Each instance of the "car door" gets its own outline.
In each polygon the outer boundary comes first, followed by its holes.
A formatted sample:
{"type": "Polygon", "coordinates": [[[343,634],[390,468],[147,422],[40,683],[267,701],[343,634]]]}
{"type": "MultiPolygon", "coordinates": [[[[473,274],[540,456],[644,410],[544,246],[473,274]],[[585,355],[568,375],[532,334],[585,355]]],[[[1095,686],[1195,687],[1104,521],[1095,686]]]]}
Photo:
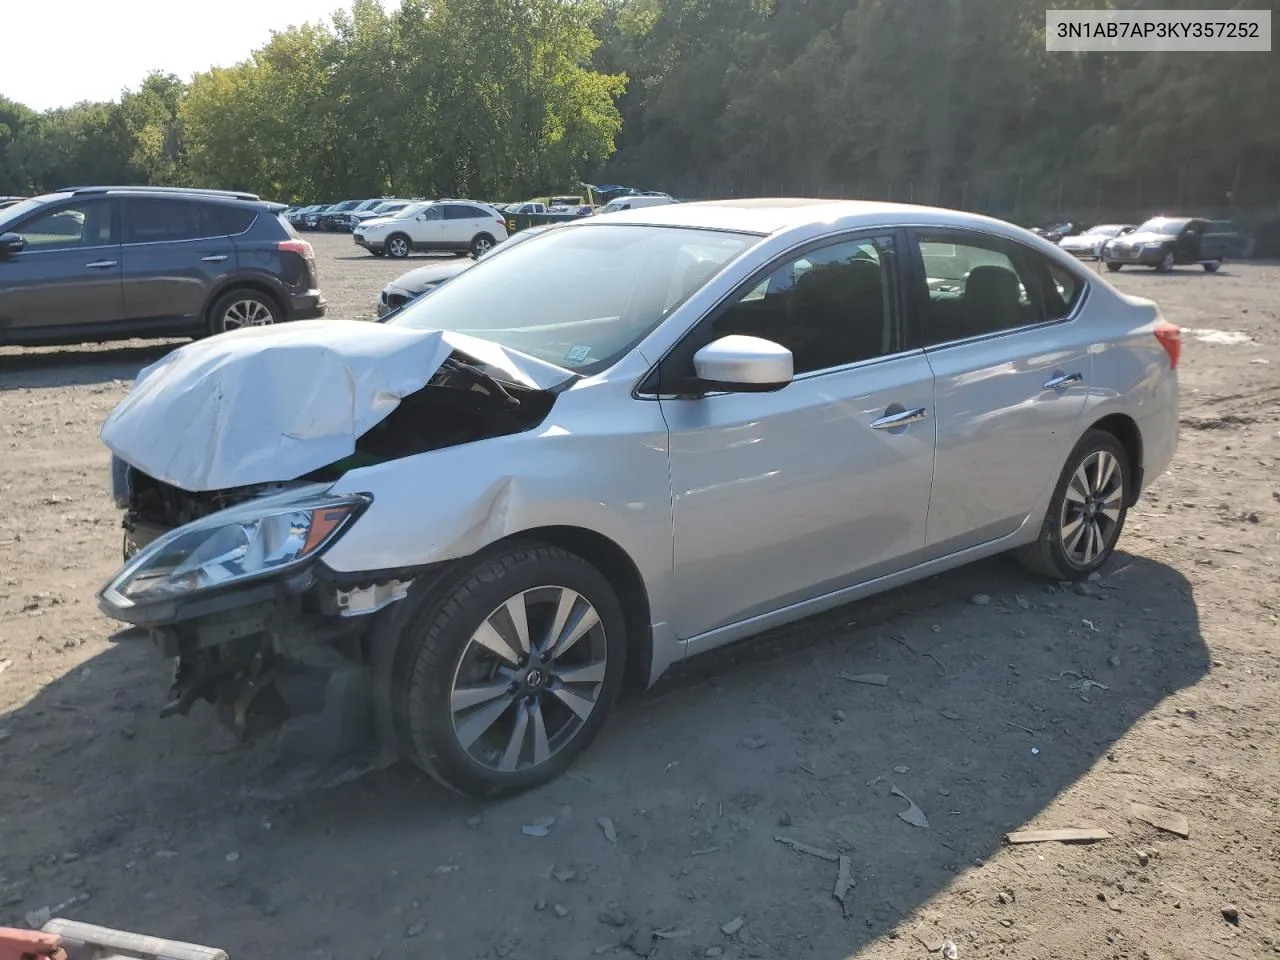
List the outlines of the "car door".
{"type": "Polygon", "coordinates": [[[937,445],[924,558],[930,560],[1006,536],[1019,527],[1048,485],[1054,484],[1076,437],[1077,425],[1086,400],[1091,369],[1088,335],[1073,318],[1087,286],[1079,274],[1013,241],[978,232],[923,230],[911,231],[922,342],[934,376],[937,445]]]}
{"type": "Polygon", "coordinates": [[[444,217],[445,241],[448,248],[452,250],[466,249],[475,233],[474,225],[475,223],[474,208],[464,204],[451,203],[444,205],[444,217]]]}
{"type": "Polygon", "coordinates": [[[438,251],[448,249],[447,233],[448,227],[445,218],[445,204],[435,204],[420,212],[408,225],[415,249],[430,251],[438,251]]]}
{"type": "Polygon", "coordinates": [[[212,291],[238,268],[236,250],[215,205],[188,198],[154,197],[127,197],[124,201],[123,281],[126,306],[133,320],[152,323],[171,322],[193,327],[204,324],[203,314],[212,291]]]}
{"type": "Polygon", "coordinates": [[[0,339],[21,339],[24,330],[37,334],[56,328],[85,328],[122,322],[126,318],[121,279],[118,212],[114,198],[102,197],[77,198],[44,207],[12,227],[24,240],[24,249],[0,261],[0,339]]]}
{"type": "Polygon", "coordinates": [[[1204,220],[1191,220],[1182,228],[1174,242],[1175,258],[1177,263],[1196,263],[1202,258],[1201,247],[1206,224],[1204,220]]]}
{"type": "Polygon", "coordinates": [[[898,239],[889,231],[826,242],[773,264],[705,319],[662,362],[660,400],[669,428],[674,521],[674,567],[678,600],[675,630],[684,639],[913,565],[923,546],[933,459],[932,374],[921,351],[904,349],[897,270],[898,239]],[[692,354],[705,344],[731,333],[762,337],[787,347],[794,357],[794,380],[778,392],[681,395],[680,378],[692,376],[692,354]]]}

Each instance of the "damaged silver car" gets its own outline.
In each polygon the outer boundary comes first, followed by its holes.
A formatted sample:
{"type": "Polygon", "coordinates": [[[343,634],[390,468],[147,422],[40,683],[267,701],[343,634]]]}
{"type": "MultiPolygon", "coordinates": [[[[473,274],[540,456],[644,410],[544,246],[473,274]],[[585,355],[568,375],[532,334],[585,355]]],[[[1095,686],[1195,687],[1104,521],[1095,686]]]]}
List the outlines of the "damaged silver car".
{"type": "Polygon", "coordinates": [[[241,735],[299,722],[335,750],[371,739],[461,792],[488,795],[527,788],[560,774],[595,735],[624,684],[645,687],[681,658],[991,554],[1013,550],[1030,567],[1056,579],[1083,579],[1108,560],[1138,493],[1166,467],[1176,447],[1178,334],[1148,301],[1122,295],[1047,242],[1007,223],[950,211],[877,203],[765,200],[680,204],[581,220],[496,252],[379,325],[334,320],[246,330],[187,345],[147,368],[102,428],[124,521],[126,563],[98,595],[107,614],[145,629],[177,665],[169,713],[209,700],[241,735]]]}

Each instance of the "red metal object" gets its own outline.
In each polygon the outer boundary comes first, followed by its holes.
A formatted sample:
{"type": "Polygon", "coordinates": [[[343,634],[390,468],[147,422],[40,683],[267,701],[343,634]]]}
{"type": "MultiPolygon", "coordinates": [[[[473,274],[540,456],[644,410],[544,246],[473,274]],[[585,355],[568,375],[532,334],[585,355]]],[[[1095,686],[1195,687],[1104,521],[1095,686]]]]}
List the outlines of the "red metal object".
{"type": "Polygon", "coordinates": [[[11,928],[0,927],[0,960],[67,960],[67,955],[62,946],[61,938],[55,934],[11,928]]]}

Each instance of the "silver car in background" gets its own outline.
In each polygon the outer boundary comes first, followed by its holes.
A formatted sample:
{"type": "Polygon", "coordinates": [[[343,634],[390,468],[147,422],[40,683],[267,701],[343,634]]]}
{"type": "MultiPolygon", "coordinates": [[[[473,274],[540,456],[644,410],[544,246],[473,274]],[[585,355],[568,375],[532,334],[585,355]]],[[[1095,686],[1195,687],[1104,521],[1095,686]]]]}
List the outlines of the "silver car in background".
{"type": "Polygon", "coordinates": [[[125,510],[127,562],[98,595],[108,615],[146,628],[179,664],[171,713],[203,698],[223,704],[243,733],[262,714],[291,716],[315,708],[350,719],[454,789],[484,796],[527,788],[561,774],[596,734],[625,682],[650,685],[679,659],[1003,551],[1052,580],[1083,580],[1111,557],[1131,505],[1172,459],[1177,441],[1179,335],[1150,301],[1122,294],[1051,243],[1003,222],[954,211],[883,203],[770,199],[665,205],[582,219],[498,250],[382,324],[298,323],[210,338],[179,349],[143,372],[102,430],[115,456],[115,498],[125,510]]]}
{"type": "Polygon", "coordinates": [[[1137,226],[1130,224],[1101,224],[1090,227],[1080,233],[1061,238],[1059,247],[1078,258],[1099,260],[1102,256],[1102,251],[1107,241],[1133,232],[1137,226]]]}

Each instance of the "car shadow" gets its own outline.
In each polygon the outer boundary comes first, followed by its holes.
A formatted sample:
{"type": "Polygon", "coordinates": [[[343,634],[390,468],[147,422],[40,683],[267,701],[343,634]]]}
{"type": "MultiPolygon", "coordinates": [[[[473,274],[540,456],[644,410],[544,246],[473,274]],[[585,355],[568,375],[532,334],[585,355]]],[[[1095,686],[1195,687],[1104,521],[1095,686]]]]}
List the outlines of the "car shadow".
{"type": "MultiPolygon", "coordinates": [[[[849,956],[885,935],[941,940],[921,907],[1001,848],[1005,834],[1024,825],[1104,827],[1125,838],[1126,810],[1092,806],[1086,823],[1062,821],[1048,809],[1083,776],[1124,774],[1123,736],[1171,694],[1198,682],[1210,667],[1192,588],[1176,569],[1118,552],[1098,582],[1076,587],[1033,580],[1002,559],[987,561],[824,614],[683,663],[653,690],[624,700],[596,743],[562,779],[517,797],[484,803],[449,794],[403,763],[282,804],[253,800],[246,793],[268,747],[236,747],[202,704],[184,721],[156,717],[168,680],[147,640],[126,639],[51,682],[0,721],[8,737],[0,823],[23,821],[0,854],[0,874],[22,880],[6,901],[12,919],[51,903],[73,918],[219,946],[235,955],[591,957],[627,943],[638,955],[697,956],[716,946],[728,956],[788,957],[797,949],[823,957],[849,956]],[[856,886],[845,915],[831,897],[838,865],[778,842],[778,836],[847,857],[856,886]],[[899,819],[910,801],[928,820],[923,828],[899,819]],[[650,938],[654,930],[681,931],[674,945],[650,938]],[[746,923],[729,937],[720,928],[740,915],[746,923]],[[522,827],[541,822],[547,835],[528,836],[522,827]]],[[[1132,778],[1128,790],[1154,791],[1132,778]]]]}
{"type": "Polygon", "coordinates": [[[5,348],[0,353],[0,390],[103,384],[116,380],[132,380],[141,369],[189,341],[182,340],[125,345],[84,346],[60,348],[31,348],[18,352],[18,348],[5,348]]]}

